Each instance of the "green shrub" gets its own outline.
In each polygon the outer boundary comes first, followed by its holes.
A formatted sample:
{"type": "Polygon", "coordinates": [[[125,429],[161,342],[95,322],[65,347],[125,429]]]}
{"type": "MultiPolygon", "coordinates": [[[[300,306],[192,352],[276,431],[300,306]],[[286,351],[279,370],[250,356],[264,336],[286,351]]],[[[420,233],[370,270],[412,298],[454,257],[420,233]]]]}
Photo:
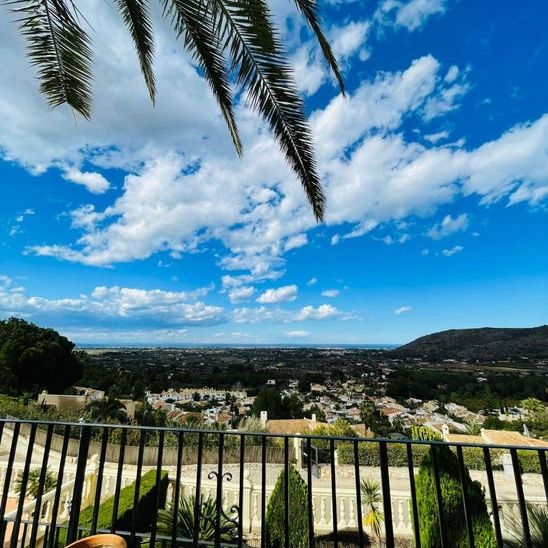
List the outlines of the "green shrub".
{"type": "MultiPolygon", "coordinates": [[[[160,492],[160,509],[165,505],[168,482],[168,473],[162,470],[160,483],[156,485],[156,470],[151,470],[141,477],[136,522],[137,526],[136,532],[144,533],[150,531],[156,518],[155,511],[158,489],[160,492]]],[[[136,484],[135,482],[120,490],[118,513],[114,526],[114,530],[131,531],[133,518],[133,507],[136,484]]],[[[112,517],[114,506],[114,497],[110,497],[100,504],[97,523],[97,530],[109,530],[112,526],[112,517]]],[[[91,527],[93,514],[93,506],[89,506],[80,512],[79,526],[86,529],[91,527]]],[[[60,530],[58,546],[66,545],[66,530],[60,530]]]]}
{"type": "MultiPolygon", "coordinates": [[[[484,459],[483,448],[479,447],[462,447],[462,451],[465,464],[469,469],[476,470],[485,470],[485,463],[484,459]]],[[[489,450],[491,463],[493,469],[502,469],[502,461],[501,459],[503,451],[499,449],[494,449],[492,448],[489,450]]],[[[451,450],[456,453],[455,447],[451,447],[451,450]]]]}
{"type": "MultiPolygon", "coordinates": [[[[455,548],[468,547],[468,541],[462,501],[462,493],[460,484],[457,458],[448,447],[437,446],[441,489],[442,493],[444,518],[448,539],[448,545],[455,548]]],[[[429,450],[424,457],[416,477],[416,486],[421,545],[436,548],[441,546],[435,484],[432,460],[432,450],[429,450]]],[[[476,548],[493,548],[497,545],[486,505],[484,492],[480,483],[471,480],[467,469],[465,469],[465,488],[467,493],[472,521],[476,548]]]]}
{"type": "Polygon", "coordinates": [[[294,467],[290,465],[288,474],[289,478],[289,546],[285,546],[285,529],[284,525],[285,519],[285,475],[284,471],[280,474],[268,504],[266,518],[266,539],[268,548],[305,548],[309,547],[308,522],[308,489],[306,484],[294,467]]]}
{"type": "MultiPolygon", "coordinates": [[[[360,466],[380,466],[380,461],[378,444],[373,442],[360,442],[358,450],[359,462],[360,466]]],[[[406,467],[408,463],[406,445],[402,443],[388,443],[387,447],[388,461],[389,466],[398,467],[406,467]]],[[[465,464],[469,468],[475,470],[485,470],[485,466],[482,447],[462,447],[465,464]]],[[[340,464],[354,464],[354,449],[353,444],[343,442],[337,445],[340,464]]],[[[523,451],[526,455],[522,462],[522,452],[519,453],[523,471],[539,471],[538,457],[534,458],[536,453],[532,451],[523,451]]],[[[424,457],[429,452],[429,445],[412,445],[413,466],[419,467],[424,457]]],[[[490,454],[493,469],[502,469],[501,458],[503,450],[491,449],[490,454]]],[[[456,453],[455,448],[450,446],[451,452],[456,453]]]]}
{"type": "Polygon", "coordinates": [[[438,431],[432,428],[427,426],[418,425],[411,428],[411,438],[413,439],[427,441],[442,441],[442,437],[438,431]]]}
{"type": "MultiPolygon", "coordinates": [[[[362,466],[380,466],[379,448],[378,443],[372,442],[361,442],[358,446],[358,452],[359,464],[362,466]]],[[[407,466],[407,449],[405,444],[401,443],[387,443],[388,466],[403,467],[407,466]]],[[[340,464],[354,464],[354,448],[353,444],[343,442],[337,445],[340,464]]],[[[422,461],[424,456],[428,450],[428,446],[420,445],[413,445],[413,464],[418,467],[422,461]]]]}
{"type": "Polygon", "coordinates": [[[539,457],[537,450],[520,450],[516,453],[518,453],[520,468],[522,473],[541,473],[539,457]]]}
{"type": "MultiPolygon", "coordinates": [[[[309,434],[313,436],[324,436],[347,437],[357,437],[357,433],[351,424],[345,419],[337,419],[333,424],[322,424],[313,429],[309,434]]],[[[330,441],[326,439],[314,439],[311,444],[321,450],[328,451],[330,447],[330,441]]],[[[337,449],[346,442],[339,442],[335,444],[337,449]]]]}

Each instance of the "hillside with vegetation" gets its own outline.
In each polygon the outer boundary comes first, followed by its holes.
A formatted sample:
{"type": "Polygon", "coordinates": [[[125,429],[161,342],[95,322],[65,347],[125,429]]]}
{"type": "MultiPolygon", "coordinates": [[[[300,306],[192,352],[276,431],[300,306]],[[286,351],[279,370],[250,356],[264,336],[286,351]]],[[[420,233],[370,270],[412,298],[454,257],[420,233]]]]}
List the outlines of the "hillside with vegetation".
{"type": "Polygon", "coordinates": [[[430,334],[417,339],[390,352],[390,357],[406,359],[411,358],[420,358],[430,361],[437,361],[447,359],[454,359],[466,361],[482,360],[502,360],[512,358],[530,358],[539,359],[548,357],[548,325],[531,328],[496,328],[454,329],[430,334]]]}

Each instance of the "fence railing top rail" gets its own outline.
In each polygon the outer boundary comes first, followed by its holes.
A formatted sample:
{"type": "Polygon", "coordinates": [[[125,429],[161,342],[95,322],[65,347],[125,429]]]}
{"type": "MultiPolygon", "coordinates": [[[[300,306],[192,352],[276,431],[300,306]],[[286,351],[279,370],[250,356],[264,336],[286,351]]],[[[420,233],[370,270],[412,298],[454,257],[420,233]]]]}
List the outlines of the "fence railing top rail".
{"type": "Polygon", "coordinates": [[[442,441],[434,440],[372,438],[340,436],[330,436],[310,434],[285,434],[266,432],[254,432],[234,430],[202,429],[185,428],[172,426],[166,427],[154,427],[129,424],[105,424],[90,422],[51,421],[31,419],[0,418],[0,424],[14,423],[46,426],[50,425],[67,426],[78,428],[88,427],[92,428],[111,429],[140,430],[154,432],[164,432],[213,435],[257,437],[272,438],[276,439],[329,440],[354,443],[367,444],[415,445],[484,448],[492,449],[513,450],[541,451],[547,453],[548,447],[525,445],[510,445],[502,444],[442,441]]]}

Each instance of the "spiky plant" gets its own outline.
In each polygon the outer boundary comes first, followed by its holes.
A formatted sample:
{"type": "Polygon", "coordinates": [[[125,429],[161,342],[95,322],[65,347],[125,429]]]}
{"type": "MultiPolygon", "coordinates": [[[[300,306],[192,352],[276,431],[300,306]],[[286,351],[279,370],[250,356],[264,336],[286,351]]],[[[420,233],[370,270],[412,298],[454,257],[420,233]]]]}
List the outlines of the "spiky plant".
{"type": "MultiPolygon", "coordinates": [[[[44,494],[55,488],[57,484],[57,480],[54,474],[50,471],[46,470],[42,484],[41,479],[42,470],[38,468],[29,471],[25,492],[25,497],[33,499],[37,498],[40,493],[44,494]]],[[[16,481],[14,489],[16,493],[20,494],[23,487],[23,477],[19,476],[16,481]]]]}
{"type": "Polygon", "coordinates": [[[466,424],[466,433],[470,435],[480,435],[481,433],[482,428],[480,424],[476,422],[473,421],[466,424]]]}
{"type": "MultiPolygon", "coordinates": [[[[548,544],[548,507],[545,505],[541,506],[533,505],[528,505],[527,509],[530,532],[531,540],[531,548],[545,548],[548,544]]],[[[521,520],[510,519],[510,530],[511,540],[507,541],[505,545],[508,548],[518,548],[527,545],[521,520]]]]}
{"type": "Polygon", "coordinates": [[[379,482],[366,478],[362,478],[360,489],[361,493],[361,500],[365,510],[365,514],[363,518],[363,523],[372,530],[377,539],[379,546],[382,546],[382,525],[384,521],[384,516],[380,506],[382,502],[382,496],[379,482]]]}
{"type": "MultiPolygon", "coordinates": [[[[174,546],[188,546],[194,537],[194,532],[197,526],[198,534],[198,540],[211,542],[215,540],[217,525],[217,508],[215,500],[209,497],[201,499],[199,505],[200,510],[198,523],[196,523],[196,496],[181,496],[176,515],[173,508],[169,510],[160,510],[158,515],[157,528],[159,536],[171,538],[174,530],[178,539],[174,546]]],[[[235,539],[237,532],[236,525],[230,521],[221,513],[219,525],[221,542],[231,542],[235,539]]]]}
{"type": "MultiPolygon", "coordinates": [[[[267,122],[289,164],[301,182],[318,220],[323,219],[325,198],[317,171],[311,133],[279,32],[273,25],[268,0],[157,0],[175,33],[201,70],[217,101],[238,154],[242,155],[242,146],[233,112],[233,85],[246,91],[248,102],[267,122]]],[[[86,18],[76,0],[0,0],[15,12],[20,31],[26,40],[29,62],[36,68],[41,90],[51,106],[68,105],[85,118],[90,118],[92,111],[92,43],[86,28],[86,18]]],[[[154,31],[150,14],[153,0],[111,0],[113,9],[117,10],[133,41],[147,88],[153,104],[156,97],[156,85],[154,73],[154,31]]],[[[332,69],[344,94],[344,85],[332,50],[321,28],[316,0],[293,0],[316,37],[326,60],[332,69]]]]}

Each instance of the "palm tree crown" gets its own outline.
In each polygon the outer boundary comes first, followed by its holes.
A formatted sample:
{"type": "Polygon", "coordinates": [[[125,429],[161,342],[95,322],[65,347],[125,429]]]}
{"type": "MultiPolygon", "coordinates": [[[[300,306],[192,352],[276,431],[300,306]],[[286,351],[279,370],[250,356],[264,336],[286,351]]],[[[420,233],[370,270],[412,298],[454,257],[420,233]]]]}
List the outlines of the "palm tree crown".
{"type": "MultiPolygon", "coordinates": [[[[234,116],[231,82],[246,90],[248,102],[267,122],[289,164],[302,183],[317,220],[323,219],[325,198],[317,171],[310,128],[277,30],[272,24],[268,0],[157,0],[176,34],[202,71],[220,107],[238,154],[242,155],[242,145],[234,116]]],[[[86,19],[73,0],[0,0],[16,13],[20,30],[27,42],[28,57],[38,73],[41,90],[52,107],[67,104],[87,119],[91,117],[92,43],[82,24],[86,19]]],[[[154,104],[156,88],[153,66],[154,56],[154,35],[151,21],[149,0],[112,0],[133,40],[149,95],[154,104]]],[[[333,53],[320,25],[316,0],[293,0],[317,38],[324,56],[333,71],[344,94],[344,84],[333,53]]]]}
{"type": "Polygon", "coordinates": [[[379,546],[381,546],[382,525],[384,518],[380,505],[382,501],[382,497],[380,488],[380,484],[376,481],[368,478],[363,478],[360,485],[362,503],[365,507],[365,514],[363,520],[365,525],[371,528],[371,529],[377,538],[379,546]]]}
{"type": "Polygon", "coordinates": [[[127,419],[125,407],[122,402],[114,398],[107,397],[103,399],[91,401],[85,408],[93,420],[102,422],[112,420],[123,422],[127,419]]]}

